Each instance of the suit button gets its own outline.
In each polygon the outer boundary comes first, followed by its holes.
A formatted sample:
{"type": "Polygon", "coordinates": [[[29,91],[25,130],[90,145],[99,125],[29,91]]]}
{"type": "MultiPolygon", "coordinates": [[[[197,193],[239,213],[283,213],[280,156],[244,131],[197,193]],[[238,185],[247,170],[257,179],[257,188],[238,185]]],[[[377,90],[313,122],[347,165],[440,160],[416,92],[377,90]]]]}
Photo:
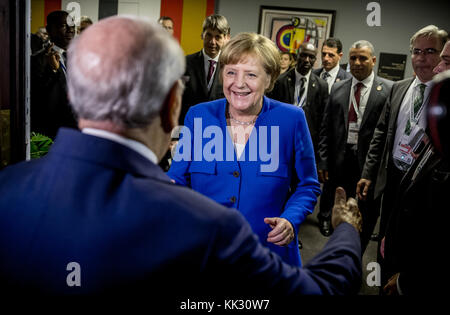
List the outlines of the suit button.
{"type": "Polygon", "coordinates": [[[238,176],[239,178],[239,172],[238,171],[234,171],[233,174],[233,176],[237,178],[238,176]]]}
{"type": "Polygon", "coordinates": [[[233,195],[230,199],[231,202],[234,203],[236,202],[236,197],[234,196],[233,195]]]}

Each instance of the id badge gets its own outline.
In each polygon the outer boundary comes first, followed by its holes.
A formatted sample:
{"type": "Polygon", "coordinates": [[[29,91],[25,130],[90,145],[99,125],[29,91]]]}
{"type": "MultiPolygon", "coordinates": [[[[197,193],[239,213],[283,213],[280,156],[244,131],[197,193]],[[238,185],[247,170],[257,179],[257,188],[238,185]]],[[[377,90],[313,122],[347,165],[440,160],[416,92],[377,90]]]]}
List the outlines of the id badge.
{"type": "Polygon", "coordinates": [[[394,153],[393,157],[397,160],[407,164],[408,165],[412,165],[412,164],[414,160],[412,154],[413,150],[410,144],[410,138],[407,134],[403,134],[398,144],[398,148],[394,153]]]}
{"type": "Polygon", "coordinates": [[[348,137],[347,142],[349,144],[357,144],[358,140],[359,128],[359,124],[355,122],[350,122],[349,125],[348,137]]]}

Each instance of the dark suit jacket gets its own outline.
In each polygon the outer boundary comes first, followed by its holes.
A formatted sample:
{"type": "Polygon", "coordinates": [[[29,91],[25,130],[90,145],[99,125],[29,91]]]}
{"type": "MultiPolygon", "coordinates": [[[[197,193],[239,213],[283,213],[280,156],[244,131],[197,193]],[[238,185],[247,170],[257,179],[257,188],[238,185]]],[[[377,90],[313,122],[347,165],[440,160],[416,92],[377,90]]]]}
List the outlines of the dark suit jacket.
{"type": "Polygon", "coordinates": [[[64,127],[77,128],[77,123],[76,118],[70,106],[67,95],[67,86],[66,77],[61,66],[55,74],[45,60],[44,53],[31,57],[31,96],[30,101],[31,131],[39,132],[54,139],[60,127],[64,127]]]}
{"type": "Polygon", "coordinates": [[[445,270],[448,266],[445,249],[449,241],[448,232],[449,215],[448,210],[448,194],[450,190],[450,163],[436,152],[426,162],[416,177],[412,178],[424,155],[420,156],[404,176],[395,195],[394,206],[387,225],[385,240],[385,258],[383,268],[385,281],[396,273],[400,273],[399,286],[403,293],[409,295],[436,295],[445,294],[445,290],[437,289],[449,279],[448,273],[440,271],[438,276],[430,270],[445,270]],[[430,223],[426,222],[427,217],[437,218],[430,223]]]}
{"type": "MultiPolygon", "coordinates": [[[[345,171],[343,168],[348,132],[348,116],[352,79],[347,79],[334,85],[327,104],[321,129],[319,151],[320,159],[318,165],[318,169],[329,170],[330,176],[337,177],[345,176],[345,171]]],[[[375,128],[384,105],[391,89],[392,82],[379,77],[375,76],[374,81],[368,99],[359,131],[357,147],[357,153],[359,165],[359,169],[362,170],[373,134],[375,128]]]]}
{"type": "Polygon", "coordinates": [[[0,172],[0,278],[4,292],[14,293],[83,294],[105,293],[118,294],[141,294],[152,300],[161,297],[177,298],[177,293],[195,297],[198,292],[207,293],[210,298],[223,290],[227,294],[295,295],[300,294],[349,294],[358,292],[361,271],[361,256],[358,232],[348,223],[340,224],[322,252],[302,270],[282,263],[281,258],[262,246],[246,221],[235,209],[226,208],[187,188],[173,184],[161,169],[133,150],[109,140],[83,134],[76,130],[61,129],[49,153],[44,158],[8,167],[0,172]],[[67,278],[73,279],[73,269],[65,270],[70,261],[79,263],[81,272],[81,287],[67,286],[67,278]]]}
{"type": "Polygon", "coordinates": [[[374,132],[373,139],[371,140],[367,156],[362,173],[362,178],[370,179],[375,186],[374,197],[380,196],[386,184],[388,164],[391,158],[391,154],[395,137],[398,113],[406,93],[409,87],[414,80],[414,77],[399,81],[394,83],[390,94],[385,104],[374,132]]]}
{"type": "MultiPolygon", "coordinates": [[[[349,72],[346,72],[344,68],[339,67],[339,70],[334,83],[336,83],[353,77],[352,76],[349,72]]],[[[321,71],[322,73],[323,68],[321,68],[313,70],[313,73],[320,77],[321,71]]]]}
{"type": "MultiPolygon", "coordinates": [[[[313,143],[316,154],[316,160],[317,156],[319,139],[319,133],[323,115],[323,112],[328,99],[328,86],[326,82],[313,73],[311,73],[307,92],[306,101],[303,107],[313,143]]],[[[294,104],[295,84],[296,80],[295,73],[295,67],[280,76],[275,83],[273,90],[266,95],[271,98],[289,104],[294,104]]]]}
{"type": "Polygon", "coordinates": [[[180,125],[183,125],[185,116],[189,108],[194,105],[204,102],[214,100],[225,97],[223,91],[223,87],[220,81],[219,74],[220,76],[220,66],[218,62],[216,65],[216,70],[214,75],[213,84],[208,92],[204,64],[204,59],[203,52],[199,50],[199,52],[186,56],[186,69],[185,76],[189,77],[183,95],[181,113],[179,119],[180,125]]]}

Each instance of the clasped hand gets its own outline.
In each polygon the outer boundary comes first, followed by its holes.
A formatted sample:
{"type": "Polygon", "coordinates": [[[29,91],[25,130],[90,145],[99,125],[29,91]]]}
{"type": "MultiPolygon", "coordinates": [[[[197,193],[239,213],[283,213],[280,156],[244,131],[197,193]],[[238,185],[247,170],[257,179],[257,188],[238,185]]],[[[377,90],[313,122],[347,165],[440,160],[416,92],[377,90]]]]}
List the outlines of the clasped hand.
{"type": "Polygon", "coordinates": [[[272,229],[272,231],[268,233],[267,241],[276,245],[281,246],[285,246],[289,244],[295,238],[293,226],[288,220],[278,217],[273,217],[271,218],[264,218],[264,223],[269,224],[272,229]]]}

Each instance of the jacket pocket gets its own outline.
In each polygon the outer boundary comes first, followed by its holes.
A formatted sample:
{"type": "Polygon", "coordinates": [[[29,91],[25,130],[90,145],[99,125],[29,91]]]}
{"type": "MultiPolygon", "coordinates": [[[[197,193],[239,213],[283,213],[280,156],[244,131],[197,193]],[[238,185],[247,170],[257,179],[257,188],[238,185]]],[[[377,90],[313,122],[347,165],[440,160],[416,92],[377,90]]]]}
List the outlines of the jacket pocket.
{"type": "Polygon", "coordinates": [[[259,167],[257,172],[258,176],[271,177],[288,178],[289,176],[289,169],[288,164],[282,163],[280,163],[275,171],[269,172],[265,172],[261,171],[261,167],[259,167]]]}
{"type": "Polygon", "coordinates": [[[216,174],[216,161],[209,161],[211,162],[205,161],[192,161],[189,167],[189,173],[196,173],[214,175],[216,174]]]}

